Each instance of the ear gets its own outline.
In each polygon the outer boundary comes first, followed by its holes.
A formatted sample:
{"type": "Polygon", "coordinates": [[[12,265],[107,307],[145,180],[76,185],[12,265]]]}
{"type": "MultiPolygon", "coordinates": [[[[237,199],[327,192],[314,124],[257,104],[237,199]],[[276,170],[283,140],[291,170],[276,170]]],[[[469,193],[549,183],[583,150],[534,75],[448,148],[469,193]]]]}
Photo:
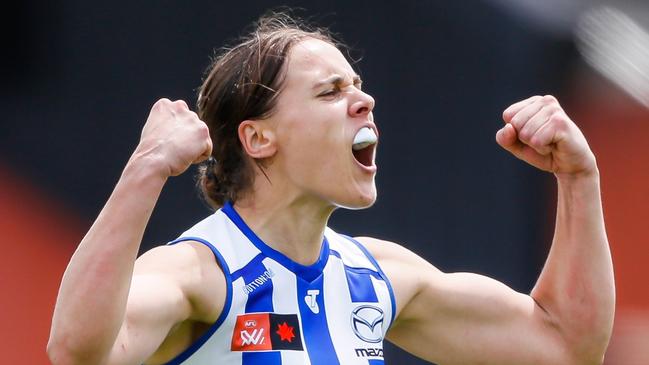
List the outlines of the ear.
{"type": "Polygon", "coordinates": [[[246,120],[241,122],[238,128],[238,135],[245,152],[251,157],[255,159],[261,159],[271,157],[275,154],[277,150],[275,134],[268,124],[263,121],[246,120]]]}

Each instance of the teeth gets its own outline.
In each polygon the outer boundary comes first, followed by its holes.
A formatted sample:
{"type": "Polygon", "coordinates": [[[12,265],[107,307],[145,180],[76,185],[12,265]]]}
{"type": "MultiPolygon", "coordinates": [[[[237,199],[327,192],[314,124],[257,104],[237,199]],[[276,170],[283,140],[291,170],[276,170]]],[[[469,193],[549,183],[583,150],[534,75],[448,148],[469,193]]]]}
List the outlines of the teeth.
{"type": "Polygon", "coordinates": [[[364,127],[358,131],[354,139],[352,149],[355,150],[359,150],[367,147],[368,146],[376,143],[378,139],[374,131],[368,127],[364,127]]]}

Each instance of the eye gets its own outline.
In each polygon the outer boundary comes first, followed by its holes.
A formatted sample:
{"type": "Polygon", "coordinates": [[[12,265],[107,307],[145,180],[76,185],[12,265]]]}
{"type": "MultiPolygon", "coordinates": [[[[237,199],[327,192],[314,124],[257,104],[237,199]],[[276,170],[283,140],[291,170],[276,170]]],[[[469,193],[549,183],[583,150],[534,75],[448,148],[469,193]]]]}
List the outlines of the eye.
{"type": "Polygon", "coordinates": [[[335,96],[341,92],[341,90],[338,86],[334,86],[334,87],[325,91],[318,95],[318,96],[322,97],[331,96],[335,96]]]}

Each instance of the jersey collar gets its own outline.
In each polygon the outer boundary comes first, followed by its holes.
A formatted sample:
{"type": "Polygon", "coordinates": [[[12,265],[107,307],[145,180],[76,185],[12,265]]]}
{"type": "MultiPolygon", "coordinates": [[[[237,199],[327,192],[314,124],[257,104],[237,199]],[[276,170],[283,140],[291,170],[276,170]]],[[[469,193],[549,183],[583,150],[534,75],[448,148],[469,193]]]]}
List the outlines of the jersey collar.
{"type": "Polygon", "coordinates": [[[299,277],[308,282],[311,282],[319,277],[322,273],[329,257],[329,245],[326,237],[323,237],[320,254],[318,260],[311,265],[305,266],[294,261],[279,251],[275,250],[260,239],[245,222],[241,216],[236,211],[230,202],[226,202],[221,210],[258,249],[266,256],[276,261],[299,277]]]}

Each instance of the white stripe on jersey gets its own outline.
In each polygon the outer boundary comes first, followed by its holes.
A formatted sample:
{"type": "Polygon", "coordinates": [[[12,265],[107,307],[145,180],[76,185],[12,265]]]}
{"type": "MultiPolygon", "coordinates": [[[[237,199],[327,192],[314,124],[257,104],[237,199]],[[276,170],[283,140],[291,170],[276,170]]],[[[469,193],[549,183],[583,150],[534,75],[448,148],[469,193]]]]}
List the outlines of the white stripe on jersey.
{"type": "Polygon", "coordinates": [[[334,256],[331,256],[329,265],[325,269],[324,291],[329,294],[325,296],[325,302],[328,313],[327,321],[330,332],[335,334],[334,347],[342,364],[352,364],[357,359],[349,357],[354,356],[352,344],[356,343],[358,339],[350,329],[350,314],[352,309],[350,307],[351,299],[344,268],[342,260],[334,256]]]}

